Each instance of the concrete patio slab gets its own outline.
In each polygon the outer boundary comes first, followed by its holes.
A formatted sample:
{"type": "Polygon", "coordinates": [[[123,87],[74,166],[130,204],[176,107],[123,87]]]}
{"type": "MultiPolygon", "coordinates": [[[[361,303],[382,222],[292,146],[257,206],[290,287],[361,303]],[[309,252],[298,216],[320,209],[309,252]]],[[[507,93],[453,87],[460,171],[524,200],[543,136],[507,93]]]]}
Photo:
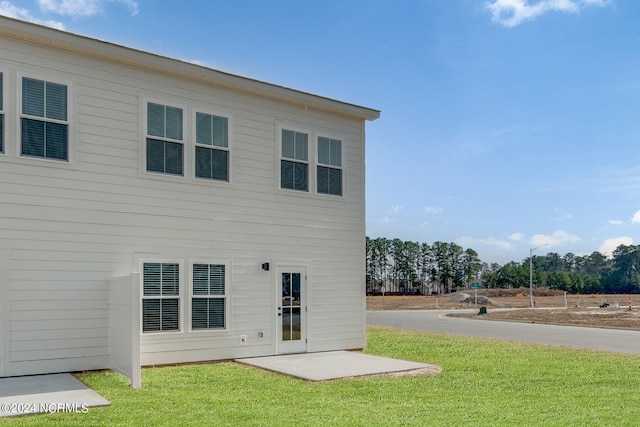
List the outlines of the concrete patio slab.
{"type": "Polygon", "coordinates": [[[5,417],[38,413],[71,412],[86,413],[89,407],[110,405],[110,402],[70,374],[52,374],[50,375],[39,375],[18,377],[0,378],[0,418],[5,417]]]}
{"type": "Polygon", "coordinates": [[[234,360],[239,363],[289,375],[298,378],[311,381],[318,381],[361,376],[387,374],[437,374],[442,370],[439,366],[415,362],[370,355],[357,352],[345,351],[333,351],[329,352],[309,353],[238,359],[234,360]]]}

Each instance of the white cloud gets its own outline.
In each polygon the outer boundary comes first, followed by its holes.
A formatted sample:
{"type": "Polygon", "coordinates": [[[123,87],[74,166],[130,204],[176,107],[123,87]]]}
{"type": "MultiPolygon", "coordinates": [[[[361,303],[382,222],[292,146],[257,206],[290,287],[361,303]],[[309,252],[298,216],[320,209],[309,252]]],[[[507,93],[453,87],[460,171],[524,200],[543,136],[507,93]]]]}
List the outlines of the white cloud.
{"type": "Polygon", "coordinates": [[[402,206],[398,205],[395,205],[391,207],[387,214],[388,215],[395,216],[399,215],[400,211],[402,210],[402,206]]]}
{"type": "Polygon", "coordinates": [[[524,240],[524,234],[522,233],[513,233],[509,235],[506,238],[512,241],[520,241],[524,240]]]}
{"type": "Polygon", "coordinates": [[[539,246],[544,245],[552,247],[556,246],[560,246],[566,243],[574,243],[580,240],[578,236],[567,232],[563,230],[557,230],[549,235],[537,234],[531,237],[531,244],[534,246],[539,246]]]}
{"type": "Polygon", "coordinates": [[[639,210],[635,212],[635,213],[632,217],[631,222],[634,224],[640,223],[640,210],[639,210]]]}
{"type": "Polygon", "coordinates": [[[434,207],[430,206],[424,208],[424,212],[427,214],[435,214],[439,213],[443,211],[443,208],[439,207],[434,207]]]}
{"type": "Polygon", "coordinates": [[[564,214],[560,216],[553,219],[553,220],[558,221],[569,220],[573,219],[573,216],[570,214],[564,214]]]}
{"type": "Polygon", "coordinates": [[[382,218],[382,223],[387,224],[393,222],[395,219],[400,213],[403,207],[399,205],[395,205],[390,208],[385,217],[382,218]]]}
{"type": "Polygon", "coordinates": [[[30,16],[29,11],[26,9],[15,6],[8,1],[2,1],[0,4],[0,15],[1,15],[16,19],[23,19],[30,16]]]}
{"type": "Polygon", "coordinates": [[[606,239],[603,243],[599,248],[598,251],[604,255],[611,257],[613,252],[619,245],[633,245],[633,239],[630,237],[624,236],[621,237],[606,239]]]}
{"type": "Polygon", "coordinates": [[[576,13],[586,6],[597,6],[601,7],[608,4],[610,0],[540,0],[531,4],[528,0],[493,0],[493,1],[485,3],[487,8],[492,12],[492,20],[501,24],[507,27],[514,27],[528,20],[532,20],[545,13],[552,11],[556,11],[570,13],[576,13]]]}
{"type": "Polygon", "coordinates": [[[608,223],[612,225],[622,225],[624,222],[621,220],[609,220],[608,223]]]}
{"type": "Polygon", "coordinates": [[[0,15],[15,19],[31,22],[37,24],[43,25],[61,30],[65,29],[64,25],[60,22],[51,20],[41,20],[34,17],[28,9],[23,8],[15,6],[11,2],[7,1],[0,1],[0,15]]]}
{"type": "Polygon", "coordinates": [[[42,11],[55,13],[61,15],[76,17],[92,16],[100,13],[103,11],[105,3],[112,2],[123,4],[128,7],[132,15],[136,15],[138,12],[138,3],[133,0],[38,0],[38,3],[42,11]]]}
{"type": "Polygon", "coordinates": [[[456,243],[464,247],[470,247],[481,244],[482,245],[497,247],[503,250],[511,250],[513,247],[512,243],[507,241],[498,239],[494,237],[481,238],[477,239],[470,236],[462,236],[455,239],[455,243],[456,243]]]}

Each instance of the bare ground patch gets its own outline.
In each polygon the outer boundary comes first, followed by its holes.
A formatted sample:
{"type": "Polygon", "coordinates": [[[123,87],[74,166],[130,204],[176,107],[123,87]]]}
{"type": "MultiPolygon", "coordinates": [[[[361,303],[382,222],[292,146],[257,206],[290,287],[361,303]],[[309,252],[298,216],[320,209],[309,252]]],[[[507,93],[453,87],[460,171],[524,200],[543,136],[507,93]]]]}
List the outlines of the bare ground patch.
{"type": "Polygon", "coordinates": [[[473,291],[466,291],[472,298],[464,302],[451,302],[451,294],[436,296],[367,296],[367,310],[422,310],[445,309],[477,309],[481,306],[486,307],[488,313],[480,315],[473,313],[455,313],[450,316],[490,320],[496,320],[567,325],[640,330],[640,313],[637,308],[640,304],[640,295],[565,295],[561,291],[551,295],[534,295],[535,308],[531,310],[528,289],[484,290],[477,294],[489,298],[485,304],[475,304],[473,291]],[[518,310],[496,310],[500,308],[512,308],[518,310]],[[632,310],[629,310],[629,297],[631,297],[632,310]]]}

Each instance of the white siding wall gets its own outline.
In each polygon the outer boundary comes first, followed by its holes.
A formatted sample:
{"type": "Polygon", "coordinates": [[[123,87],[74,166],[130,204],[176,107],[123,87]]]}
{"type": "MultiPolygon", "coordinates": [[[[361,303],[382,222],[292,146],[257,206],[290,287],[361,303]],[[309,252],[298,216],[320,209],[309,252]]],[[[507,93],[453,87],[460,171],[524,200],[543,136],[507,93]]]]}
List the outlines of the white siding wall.
{"type": "Polygon", "coordinates": [[[6,296],[7,312],[1,315],[6,344],[0,352],[0,376],[108,367],[108,280],[137,271],[140,258],[184,259],[184,284],[187,284],[189,259],[211,258],[229,260],[231,273],[229,288],[230,325],[227,332],[147,334],[142,336],[142,364],[274,354],[275,273],[261,271],[262,261],[310,264],[309,351],[364,347],[364,212],[363,121],[309,110],[241,93],[42,48],[4,39],[0,45],[0,68],[4,73],[6,99],[5,154],[0,154],[0,251],[6,253],[0,285],[0,296],[6,296]],[[185,106],[185,161],[192,164],[191,107],[217,111],[231,116],[231,183],[199,182],[190,177],[194,168],[187,163],[185,178],[169,178],[142,172],[143,103],[146,98],[185,106]],[[345,198],[282,191],[278,189],[278,123],[290,123],[299,128],[336,135],[346,144],[344,170],[345,198]],[[18,158],[18,79],[23,75],[69,83],[70,93],[71,163],[18,158]],[[241,334],[248,335],[248,344],[240,344],[241,334]],[[264,338],[258,339],[258,330],[265,330],[264,338]]]}

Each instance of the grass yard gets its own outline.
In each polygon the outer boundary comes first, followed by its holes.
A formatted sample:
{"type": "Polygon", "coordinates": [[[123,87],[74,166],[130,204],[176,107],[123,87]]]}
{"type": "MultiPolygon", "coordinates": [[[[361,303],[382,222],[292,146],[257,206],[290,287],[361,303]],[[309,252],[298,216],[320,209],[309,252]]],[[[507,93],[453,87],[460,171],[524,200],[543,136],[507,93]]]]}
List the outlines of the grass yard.
{"type": "Polygon", "coordinates": [[[0,424],[39,426],[43,425],[176,426],[230,425],[237,426],[373,425],[466,426],[609,426],[638,425],[640,401],[640,357],[635,356],[438,335],[380,328],[369,328],[367,353],[441,365],[444,371],[436,376],[371,377],[312,383],[228,362],[224,363],[143,369],[143,389],[133,391],[124,377],[109,371],[83,373],[77,377],[113,402],[111,407],[90,409],[86,414],[47,414],[2,420],[0,424]]]}

